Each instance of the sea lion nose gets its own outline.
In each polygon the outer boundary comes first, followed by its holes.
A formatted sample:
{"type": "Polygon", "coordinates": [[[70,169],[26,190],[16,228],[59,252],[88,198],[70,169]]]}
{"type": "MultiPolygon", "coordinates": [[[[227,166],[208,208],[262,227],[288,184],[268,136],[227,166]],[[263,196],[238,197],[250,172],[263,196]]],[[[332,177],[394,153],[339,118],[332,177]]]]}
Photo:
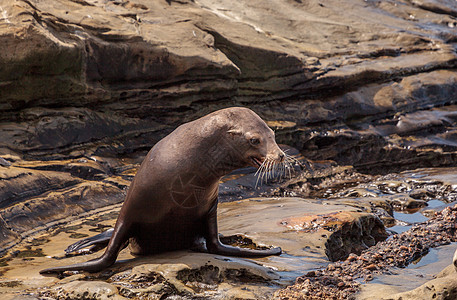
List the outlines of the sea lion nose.
{"type": "Polygon", "coordinates": [[[280,161],[283,161],[285,156],[284,152],[280,152],[278,155],[280,161]]]}

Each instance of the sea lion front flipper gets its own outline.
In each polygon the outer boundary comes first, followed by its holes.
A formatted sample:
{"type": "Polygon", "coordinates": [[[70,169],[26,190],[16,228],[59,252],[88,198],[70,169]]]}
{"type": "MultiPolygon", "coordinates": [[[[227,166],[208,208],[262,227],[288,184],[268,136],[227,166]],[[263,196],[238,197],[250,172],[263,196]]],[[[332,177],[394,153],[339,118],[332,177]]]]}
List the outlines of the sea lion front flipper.
{"type": "Polygon", "coordinates": [[[230,256],[253,257],[260,257],[274,255],[279,255],[283,252],[280,247],[275,247],[270,249],[264,250],[255,250],[243,248],[236,247],[227,245],[221,243],[218,233],[217,218],[217,200],[208,213],[206,220],[207,229],[206,230],[206,244],[208,252],[213,254],[217,254],[230,256]]]}

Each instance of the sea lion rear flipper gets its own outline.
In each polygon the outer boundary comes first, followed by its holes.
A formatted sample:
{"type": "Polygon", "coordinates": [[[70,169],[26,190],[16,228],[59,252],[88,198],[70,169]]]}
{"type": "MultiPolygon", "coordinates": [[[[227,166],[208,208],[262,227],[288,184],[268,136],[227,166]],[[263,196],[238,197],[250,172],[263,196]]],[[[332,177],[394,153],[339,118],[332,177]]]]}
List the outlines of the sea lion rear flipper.
{"type": "Polygon", "coordinates": [[[90,246],[92,246],[90,250],[93,252],[95,252],[104,248],[107,246],[112,235],[114,230],[114,228],[112,228],[97,235],[84,239],[72,244],[65,249],[65,251],[67,254],[75,252],[90,246]]]}
{"type": "Polygon", "coordinates": [[[115,227],[113,231],[112,235],[107,248],[103,255],[96,259],[82,263],[75,264],[71,265],[45,269],[40,271],[40,274],[59,273],[66,271],[79,271],[98,272],[114,264],[116,260],[118,254],[120,250],[124,248],[128,243],[128,235],[129,227],[124,224],[118,222],[115,227]]]}
{"type": "Polygon", "coordinates": [[[261,257],[273,255],[280,255],[282,252],[281,248],[277,247],[265,250],[255,250],[231,246],[222,244],[219,238],[217,224],[217,200],[208,213],[206,221],[207,225],[206,238],[206,243],[207,249],[209,253],[231,256],[250,257],[261,257]]]}

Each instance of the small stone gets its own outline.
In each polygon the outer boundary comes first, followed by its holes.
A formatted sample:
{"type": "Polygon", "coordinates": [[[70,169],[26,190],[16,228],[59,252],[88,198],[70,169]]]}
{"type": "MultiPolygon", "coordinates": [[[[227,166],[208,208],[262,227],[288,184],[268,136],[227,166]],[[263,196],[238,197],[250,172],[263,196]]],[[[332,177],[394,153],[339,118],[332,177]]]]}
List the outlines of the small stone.
{"type": "Polygon", "coordinates": [[[351,253],[348,257],[347,260],[351,262],[357,259],[357,256],[355,254],[351,253]]]}
{"type": "Polygon", "coordinates": [[[11,163],[8,161],[0,157],[0,166],[7,167],[11,166],[11,163]]]}
{"type": "Polygon", "coordinates": [[[315,271],[310,271],[304,276],[309,277],[315,277],[316,275],[315,271]]]}
{"type": "Polygon", "coordinates": [[[373,257],[374,259],[379,260],[383,258],[383,256],[379,254],[375,254],[373,257]]]}

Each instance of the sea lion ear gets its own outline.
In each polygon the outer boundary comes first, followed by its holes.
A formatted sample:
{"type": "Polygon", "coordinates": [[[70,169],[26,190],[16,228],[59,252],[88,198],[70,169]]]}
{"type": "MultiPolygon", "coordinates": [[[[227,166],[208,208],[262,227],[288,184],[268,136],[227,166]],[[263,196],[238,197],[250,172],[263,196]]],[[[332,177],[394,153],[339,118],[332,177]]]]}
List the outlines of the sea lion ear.
{"type": "Polygon", "coordinates": [[[226,132],[230,135],[233,136],[242,135],[242,131],[238,129],[233,128],[231,129],[230,129],[226,132]]]}

